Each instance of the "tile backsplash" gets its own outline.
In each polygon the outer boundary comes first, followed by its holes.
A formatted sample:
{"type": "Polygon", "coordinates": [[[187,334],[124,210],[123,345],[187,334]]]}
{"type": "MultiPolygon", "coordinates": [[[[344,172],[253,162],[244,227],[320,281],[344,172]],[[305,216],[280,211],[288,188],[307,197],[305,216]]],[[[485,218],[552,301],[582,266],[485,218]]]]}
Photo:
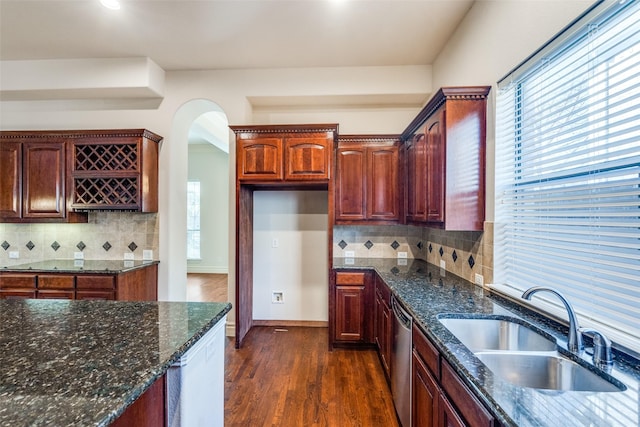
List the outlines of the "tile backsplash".
{"type": "Polygon", "coordinates": [[[133,254],[134,259],[142,259],[143,250],[151,249],[156,260],[159,247],[158,226],[158,214],[133,213],[127,212],[89,212],[89,222],[85,224],[52,224],[48,223],[24,224],[0,223],[0,267],[53,259],[74,259],[74,252],[82,252],[85,259],[102,260],[122,260],[125,253],[133,254]],[[10,252],[19,252],[19,259],[10,259],[10,252]]]}
{"type": "Polygon", "coordinates": [[[474,282],[476,273],[482,275],[484,283],[490,283],[493,279],[493,223],[485,222],[485,232],[457,232],[421,227],[403,225],[383,226],[335,226],[333,237],[333,253],[335,257],[345,257],[352,251],[355,258],[397,258],[399,252],[407,252],[407,257],[424,260],[435,265],[440,265],[440,261],[444,260],[446,270],[470,281],[474,282]]]}

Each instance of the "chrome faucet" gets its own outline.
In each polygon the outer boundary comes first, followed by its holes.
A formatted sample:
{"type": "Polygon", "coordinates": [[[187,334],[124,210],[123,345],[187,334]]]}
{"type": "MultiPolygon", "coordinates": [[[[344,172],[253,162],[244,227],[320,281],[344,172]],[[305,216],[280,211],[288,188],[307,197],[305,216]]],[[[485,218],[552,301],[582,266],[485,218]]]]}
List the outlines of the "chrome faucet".
{"type": "Polygon", "coordinates": [[[572,306],[566,298],[558,291],[552,288],[540,286],[536,286],[528,289],[522,295],[522,299],[530,300],[533,294],[540,291],[547,291],[557,296],[563,303],[568,313],[569,322],[568,345],[568,350],[574,353],[581,353],[584,349],[584,347],[576,315],[572,306]]]}

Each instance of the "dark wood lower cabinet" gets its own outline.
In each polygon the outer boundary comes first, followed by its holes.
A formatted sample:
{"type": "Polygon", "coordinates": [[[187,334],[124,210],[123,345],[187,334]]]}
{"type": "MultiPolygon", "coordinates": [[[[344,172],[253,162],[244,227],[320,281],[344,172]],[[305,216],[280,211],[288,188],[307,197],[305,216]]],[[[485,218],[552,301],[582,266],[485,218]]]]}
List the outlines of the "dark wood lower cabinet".
{"type": "Polygon", "coordinates": [[[151,385],[132,405],[127,408],[123,414],[109,425],[113,427],[162,427],[166,425],[165,420],[165,392],[166,376],[162,376],[151,385]]]}
{"type": "Polygon", "coordinates": [[[449,427],[497,427],[498,423],[495,419],[465,385],[447,362],[441,358],[436,349],[415,324],[413,328],[412,385],[412,411],[414,427],[426,426],[449,427]]]}
{"type": "Polygon", "coordinates": [[[134,301],[157,301],[157,264],[151,264],[145,267],[119,273],[97,274],[85,273],[70,274],[66,273],[0,273],[0,299],[23,298],[56,299],[88,299],[134,301]]]}
{"type": "Polygon", "coordinates": [[[333,288],[333,297],[335,301],[335,310],[333,324],[334,333],[333,344],[366,344],[370,345],[374,343],[373,333],[374,329],[374,313],[373,309],[374,301],[374,285],[371,280],[371,273],[366,271],[336,271],[335,276],[335,284],[333,288]]]}
{"type": "Polygon", "coordinates": [[[435,380],[432,376],[416,351],[414,350],[412,356],[412,365],[413,373],[412,386],[413,390],[412,395],[412,427],[430,427],[438,425],[439,414],[438,409],[440,390],[435,380]]]}
{"type": "Polygon", "coordinates": [[[393,331],[393,323],[390,305],[390,291],[386,284],[376,275],[375,314],[375,342],[378,349],[381,362],[386,375],[390,379],[391,371],[391,351],[393,331]]]}

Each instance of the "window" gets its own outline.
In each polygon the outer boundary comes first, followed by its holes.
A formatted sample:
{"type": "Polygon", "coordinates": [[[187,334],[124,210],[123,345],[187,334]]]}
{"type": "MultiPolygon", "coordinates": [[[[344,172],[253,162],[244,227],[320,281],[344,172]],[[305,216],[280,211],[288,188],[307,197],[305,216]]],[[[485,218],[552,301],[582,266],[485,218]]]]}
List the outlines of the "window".
{"type": "MultiPolygon", "coordinates": [[[[619,344],[640,352],[640,317],[637,312],[640,305],[640,1],[601,3],[500,83],[497,97],[496,160],[495,283],[509,287],[518,293],[531,286],[551,286],[563,292],[575,307],[582,325],[589,324],[601,329],[619,344]]],[[[557,305],[552,295],[547,303],[557,305]]]]}
{"type": "Polygon", "coordinates": [[[200,259],[200,182],[194,181],[187,182],[187,259],[200,259]]]}

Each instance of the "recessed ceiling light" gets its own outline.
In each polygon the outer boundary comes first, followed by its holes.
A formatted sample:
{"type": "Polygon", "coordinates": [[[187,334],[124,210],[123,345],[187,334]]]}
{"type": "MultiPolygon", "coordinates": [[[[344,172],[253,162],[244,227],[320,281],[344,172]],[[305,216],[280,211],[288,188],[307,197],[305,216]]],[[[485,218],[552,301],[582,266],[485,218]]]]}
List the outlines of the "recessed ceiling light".
{"type": "Polygon", "coordinates": [[[119,10],[120,8],[120,1],[118,0],[100,0],[100,3],[107,8],[114,10],[119,10]]]}

